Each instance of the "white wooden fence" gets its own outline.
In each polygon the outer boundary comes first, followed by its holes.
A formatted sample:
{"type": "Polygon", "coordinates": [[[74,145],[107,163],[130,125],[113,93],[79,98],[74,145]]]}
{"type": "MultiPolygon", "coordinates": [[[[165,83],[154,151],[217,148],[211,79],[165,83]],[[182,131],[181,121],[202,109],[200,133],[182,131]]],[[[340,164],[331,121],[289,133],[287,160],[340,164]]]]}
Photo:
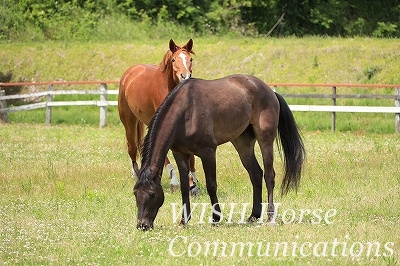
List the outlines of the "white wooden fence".
{"type": "Polygon", "coordinates": [[[107,90],[107,84],[112,84],[119,83],[116,81],[89,81],[87,82],[52,82],[30,83],[6,83],[0,84],[0,87],[21,86],[47,86],[47,91],[43,91],[26,94],[6,95],[4,90],[0,90],[0,113],[3,121],[8,122],[8,118],[7,113],[14,112],[38,109],[41,108],[46,108],[46,124],[51,124],[52,120],[52,107],[67,106],[98,106],[100,109],[100,127],[105,127],[107,124],[107,106],[116,106],[118,105],[117,101],[107,101],[107,95],[118,95],[118,90],[107,90]],[[54,95],[99,95],[99,100],[73,101],[53,101],[54,95]],[[30,104],[12,107],[8,107],[7,100],[18,99],[31,98],[34,97],[46,97],[46,101],[30,104]],[[92,84],[100,86],[97,90],[54,90],[54,85],[86,85],[88,84],[92,84]]]}
{"type": "MultiPolygon", "coordinates": [[[[105,127],[107,124],[107,106],[117,106],[117,101],[107,101],[107,95],[117,95],[119,90],[107,90],[107,84],[117,84],[119,81],[89,81],[87,82],[52,82],[30,83],[0,83],[0,119],[6,122],[8,121],[8,113],[42,108],[46,108],[46,123],[51,125],[52,117],[52,107],[65,106],[98,106],[100,109],[100,127],[105,127]],[[43,91],[26,94],[10,95],[6,96],[4,89],[12,86],[47,86],[47,90],[43,91]],[[99,95],[99,100],[83,101],[53,101],[54,95],[90,95],[99,95]],[[41,102],[12,107],[7,107],[7,100],[29,98],[31,97],[46,97],[46,100],[41,102]],[[54,86],[69,85],[82,85],[84,84],[91,84],[100,86],[97,90],[54,90],[54,86]]],[[[301,84],[279,83],[270,83],[269,85],[276,91],[281,87],[329,87],[333,90],[331,94],[280,94],[286,98],[326,98],[331,99],[332,105],[290,105],[291,111],[331,112],[332,116],[332,120],[331,129],[335,132],[336,118],[336,112],[386,113],[391,113],[395,114],[395,126],[396,132],[400,133],[400,84],[395,85],[391,84],[301,84]],[[393,99],[395,106],[340,106],[336,105],[336,100],[341,98],[350,98],[389,99],[393,99]],[[394,95],[380,94],[337,94],[337,87],[372,88],[394,88],[394,95]]]]}

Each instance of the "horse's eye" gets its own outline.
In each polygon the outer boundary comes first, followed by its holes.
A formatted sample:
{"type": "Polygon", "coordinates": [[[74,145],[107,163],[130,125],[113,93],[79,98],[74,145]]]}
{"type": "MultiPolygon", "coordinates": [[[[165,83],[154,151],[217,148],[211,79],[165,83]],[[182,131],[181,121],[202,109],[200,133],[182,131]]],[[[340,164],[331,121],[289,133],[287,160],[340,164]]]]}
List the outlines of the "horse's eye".
{"type": "Polygon", "coordinates": [[[193,60],[193,58],[190,58],[191,63],[193,60]]]}
{"type": "Polygon", "coordinates": [[[172,59],[172,62],[175,62],[175,59],[172,59]]]}

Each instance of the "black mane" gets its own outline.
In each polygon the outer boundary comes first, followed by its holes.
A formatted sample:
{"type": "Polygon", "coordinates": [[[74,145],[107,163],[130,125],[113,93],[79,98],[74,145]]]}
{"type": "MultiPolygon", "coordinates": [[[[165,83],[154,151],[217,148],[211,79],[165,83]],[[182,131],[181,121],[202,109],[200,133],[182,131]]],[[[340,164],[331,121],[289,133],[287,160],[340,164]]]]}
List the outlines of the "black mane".
{"type": "Polygon", "coordinates": [[[139,173],[139,178],[142,172],[149,166],[149,161],[151,157],[152,153],[152,149],[151,149],[153,141],[154,141],[156,132],[158,131],[159,125],[175,98],[178,93],[185,83],[186,84],[189,80],[185,80],[180,83],[170,92],[156,111],[148,127],[148,131],[144,139],[142,148],[141,149],[141,154],[142,160],[141,165],[141,169],[139,173]]]}

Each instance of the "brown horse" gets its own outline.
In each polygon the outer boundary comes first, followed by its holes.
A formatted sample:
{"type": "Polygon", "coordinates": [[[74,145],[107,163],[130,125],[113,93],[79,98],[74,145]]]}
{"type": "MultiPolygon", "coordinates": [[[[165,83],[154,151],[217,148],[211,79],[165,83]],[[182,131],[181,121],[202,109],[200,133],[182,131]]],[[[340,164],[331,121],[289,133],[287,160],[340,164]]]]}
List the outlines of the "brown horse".
{"type": "Polygon", "coordinates": [[[181,83],[165,100],[157,111],[150,124],[148,133],[145,138],[142,154],[142,164],[134,190],[138,211],[137,228],[145,230],[153,228],[153,223],[158,211],[164,200],[164,194],[160,183],[163,159],[171,147],[181,176],[181,189],[183,208],[181,224],[185,225],[190,218],[189,183],[181,175],[188,171],[190,154],[194,154],[201,158],[206,179],[206,185],[213,209],[212,216],[214,222],[221,222],[221,212],[216,193],[217,188],[216,175],[216,146],[231,141],[239,155],[242,163],[249,174],[253,189],[253,203],[252,210],[249,220],[253,221],[260,218],[262,214],[262,179],[263,175],[266,183],[268,197],[268,214],[269,220],[274,213],[273,196],[273,191],[275,183],[275,173],[273,167],[273,143],[278,132],[283,150],[285,162],[285,172],[282,182],[281,193],[285,194],[292,188],[297,190],[300,180],[305,155],[305,151],[302,139],[292,113],[283,97],[273,92],[269,86],[254,76],[240,75],[233,75],[224,78],[213,80],[190,79],[181,83]],[[264,174],[256,159],[254,152],[254,147],[256,140],[260,146],[264,168],[264,174]]]}
{"type": "MultiPolygon", "coordinates": [[[[169,43],[169,49],[158,67],[156,65],[144,64],[134,65],[127,69],[121,78],[119,90],[118,105],[119,115],[125,129],[129,155],[132,161],[133,170],[132,173],[137,175],[138,170],[138,166],[136,162],[137,155],[143,139],[144,133],[144,124],[148,125],[156,110],[170,91],[174,89],[178,83],[191,77],[192,73],[192,59],[191,54],[195,54],[192,49],[193,45],[192,39],[189,40],[186,45],[180,47],[171,39],[169,43]]],[[[171,180],[170,184],[172,189],[177,189],[179,185],[175,170],[166,156],[165,165],[171,180]]],[[[195,177],[194,158],[192,155],[190,174],[191,190],[192,194],[200,193],[193,180],[197,181],[195,177]]]]}

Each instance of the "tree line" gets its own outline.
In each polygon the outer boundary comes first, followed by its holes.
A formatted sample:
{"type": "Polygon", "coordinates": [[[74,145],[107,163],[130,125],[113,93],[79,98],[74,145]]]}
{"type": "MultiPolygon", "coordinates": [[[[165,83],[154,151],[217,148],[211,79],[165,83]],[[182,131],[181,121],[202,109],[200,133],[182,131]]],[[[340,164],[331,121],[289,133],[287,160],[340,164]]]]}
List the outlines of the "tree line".
{"type": "Polygon", "coordinates": [[[101,20],[105,18],[140,23],[146,26],[156,26],[165,23],[182,28],[189,28],[198,35],[215,34],[222,34],[233,32],[248,36],[302,36],[309,35],[346,37],[351,36],[400,37],[400,0],[394,0],[252,0],[120,0],[3,0],[0,20],[0,39],[12,39],[21,36],[20,32],[29,31],[42,35],[44,39],[83,38],[91,34],[96,34],[101,20]],[[69,30],[70,36],[65,36],[65,29],[69,30]]]}

